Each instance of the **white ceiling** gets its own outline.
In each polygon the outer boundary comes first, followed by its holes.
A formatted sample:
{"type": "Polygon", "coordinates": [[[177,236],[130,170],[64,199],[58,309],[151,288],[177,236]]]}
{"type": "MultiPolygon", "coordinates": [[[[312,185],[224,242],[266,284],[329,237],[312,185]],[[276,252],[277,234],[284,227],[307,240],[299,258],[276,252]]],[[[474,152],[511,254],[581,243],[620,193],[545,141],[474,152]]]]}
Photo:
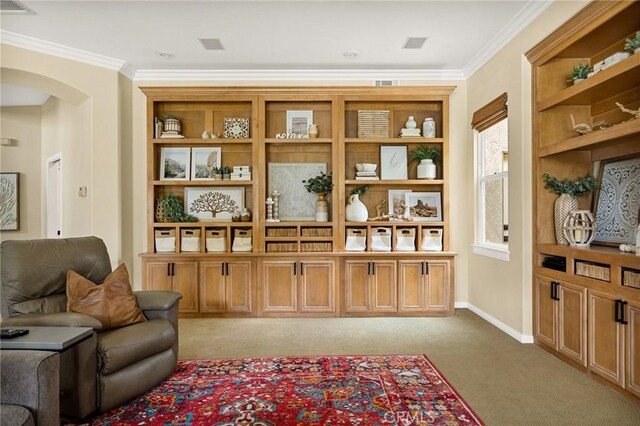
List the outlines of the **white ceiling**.
{"type": "Polygon", "coordinates": [[[346,1],[218,1],[214,0],[204,1],[35,1],[23,0],[23,4],[34,11],[34,15],[1,15],[0,20],[5,42],[10,43],[7,31],[122,61],[125,68],[136,70],[335,70],[459,70],[467,76],[521,28],[546,7],[547,1],[506,0],[502,1],[377,1],[358,0],[346,1]],[[219,38],[226,50],[220,51],[205,51],[198,38],[219,38]],[[408,37],[429,37],[422,49],[412,50],[401,49],[408,37]],[[343,52],[356,49],[361,55],[356,59],[346,59],[343,52]],[[173,53],[175,58],[167,61],[157,55],[158,50],[173,53]]]}

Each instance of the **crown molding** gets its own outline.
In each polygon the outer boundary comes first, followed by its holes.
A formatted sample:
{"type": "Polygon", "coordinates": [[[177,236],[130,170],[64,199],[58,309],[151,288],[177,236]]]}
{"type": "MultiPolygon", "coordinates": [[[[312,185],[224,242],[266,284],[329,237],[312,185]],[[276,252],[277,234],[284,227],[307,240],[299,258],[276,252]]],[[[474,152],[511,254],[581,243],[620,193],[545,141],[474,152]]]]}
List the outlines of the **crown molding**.
{"type": "Polygon", "coordinates": [[[502,29],[498,34],[497,34],[463,67],[462,72],[465,78],[468,79],[506,45],[510,41],[547,8],[554,0],[530,0],[502,29]]]}
{"type": "Polygon", "coordinates": [[[252,80],[267,81],[308,81],[312,80],[329,81],[380,80],[397,80],[401,81],[416,80],[436,80],[440,81],[451,80],[464,80],[464,76],[461,70],[353,70],[339,69],[317,70],[299,70],[292,69],[288,70],[139,70],[135,72],[134,81],[248,81],[252,80]]]}
{"type": "Polygon", "coordinates": [[[0,43],[54,56],[72,60],[121,72],[126,75],[126,71],[133,77],[133,72],[125,61],[66,46],[24,35],[4,30],[0,30],[0,43]]]}

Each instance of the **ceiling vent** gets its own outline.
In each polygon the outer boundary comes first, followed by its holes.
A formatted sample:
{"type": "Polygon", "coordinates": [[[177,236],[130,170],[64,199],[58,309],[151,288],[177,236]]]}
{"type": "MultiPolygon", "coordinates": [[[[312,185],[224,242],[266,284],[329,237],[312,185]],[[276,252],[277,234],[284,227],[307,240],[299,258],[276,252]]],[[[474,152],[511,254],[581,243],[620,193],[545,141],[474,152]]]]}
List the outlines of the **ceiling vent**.
{"type": "Polygon", "coordinates": [[[220,40],[220,39],[215,38],[213,39],[199,39],[199,40],[202,44],[206,50],[224,50],[224,48],[220,40]]]}
{"type": "Polygon", "coordinates": [[[392,86],[396,86],[398,85],[398,81],[396,80],[375,80],[375,86],[381,87],[392,86]]]}
{"type": "Polygon", "coordinates": [[[422,48],[423,45],[427,39],[426,37],[408,37],[403,47],[403,49],[418,49],[422,48]]]}
{"type": "Polygon", "coordinates": [[[8,0],[0,0],[0,14],[36,14],[32,10],[28,8],[21,3],[16,1],[8,0]]]}

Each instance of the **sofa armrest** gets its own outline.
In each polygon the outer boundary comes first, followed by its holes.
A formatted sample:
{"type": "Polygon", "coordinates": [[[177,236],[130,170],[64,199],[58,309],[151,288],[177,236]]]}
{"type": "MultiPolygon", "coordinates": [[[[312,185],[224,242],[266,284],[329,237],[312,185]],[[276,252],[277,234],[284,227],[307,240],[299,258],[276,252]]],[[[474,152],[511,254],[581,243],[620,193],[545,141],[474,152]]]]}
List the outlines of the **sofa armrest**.
{"type": "Polygon", "coordinates": [[[141,310],[146,311],[158,311],[169,310],[183,297],[181,293],[168,291],[136,291],[134,292],[141,310]]]}
{"type": "Polygon", "coordinates": [[[41,326],[78,327],[90,327],[97,331],[101,330],[103,326],[100,320],[84,314],[72,312],[58,312],[60,313],[38,314],[26,314],[4,320],[1,323],[2,326],[10,327],[31,326],[41,326]]]}
{"type": "Polygon", "coordinates": [[[0,403],[18,405],[28,408],[35,420],[37,425],[59,425],[59,353],[53,352],[22,350],[1,350],[0,355],[0,374],[1,378],[0,403]]]}

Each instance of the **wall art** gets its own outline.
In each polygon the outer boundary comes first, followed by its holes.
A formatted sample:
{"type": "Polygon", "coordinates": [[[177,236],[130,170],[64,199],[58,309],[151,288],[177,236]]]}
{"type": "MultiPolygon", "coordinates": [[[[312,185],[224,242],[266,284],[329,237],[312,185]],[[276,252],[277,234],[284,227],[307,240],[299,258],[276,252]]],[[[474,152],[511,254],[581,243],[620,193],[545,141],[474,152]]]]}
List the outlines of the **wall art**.
{"type": "Polygon", "coordinates": [[[309,193],[304,187],[303,181],[318,175],[322,172],[326,174],[327,168],[327,163],[268,163],[268,194],[275,190],[279,191],[281,195],[278,204],[278,218],[282,221],[315,221],[315,207],[317,195],[313,193],[309,193]]]}
{"type": "Polygon", "coordinates": [[[202,221],[232,221],[232,212],[244,209],[245,189],[232,187],[186,187],[184,199],[185,201],[185,212],[193,215],[197,217],[202,221]]]}
{"type": "Polygon", "coordinates": [[[214,178],[214,169],[221,167],[221,155],[222,149],[219,147],[195,147],[191,149],[191,180],[209,180],[214,178]]]}
{"type": "Polygon", "coordinates": [[[191,157],[190,148],[187,147],[173,148],[161,147],[160,166],[160,180],[190,180],[190,161],[191,157]]]}
{"type": "Polygon", "coordinates": [[[19,204],[19,173],[0,173],[0,231],[15,231],[19,230],[19,219],[20,215],[19,204]]]}
{"type": "Polygon", "coordinates": [[[405,194],[405,202],[406,206],[405,213],[405,217],[414,221],[433,221],[437,222],[442,221],[441,192],[411,192],[405,194]]]}

